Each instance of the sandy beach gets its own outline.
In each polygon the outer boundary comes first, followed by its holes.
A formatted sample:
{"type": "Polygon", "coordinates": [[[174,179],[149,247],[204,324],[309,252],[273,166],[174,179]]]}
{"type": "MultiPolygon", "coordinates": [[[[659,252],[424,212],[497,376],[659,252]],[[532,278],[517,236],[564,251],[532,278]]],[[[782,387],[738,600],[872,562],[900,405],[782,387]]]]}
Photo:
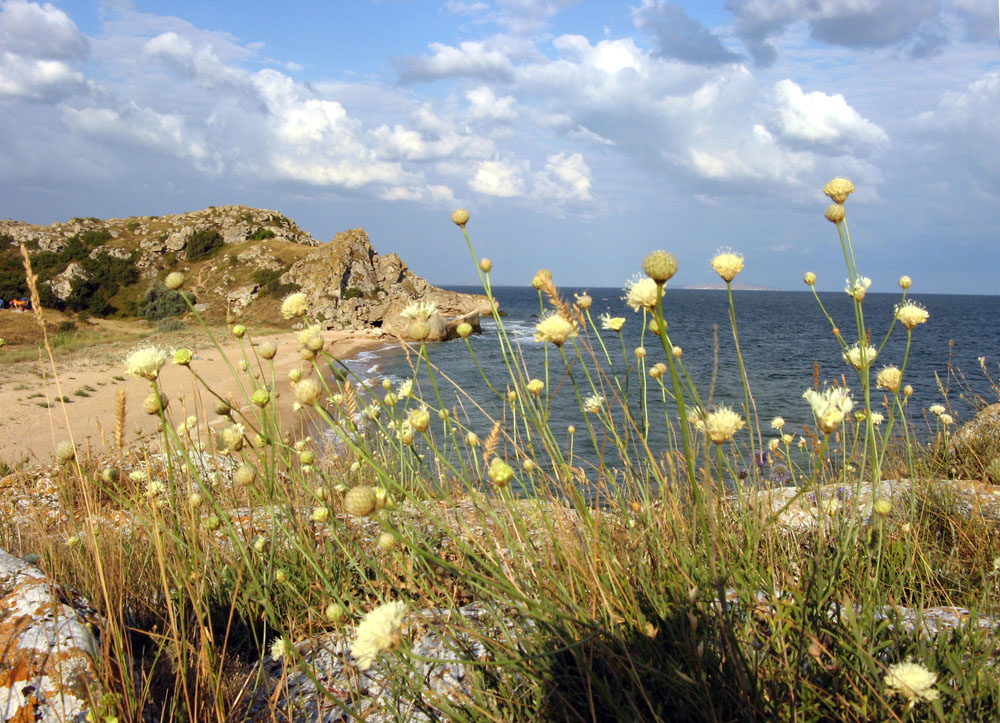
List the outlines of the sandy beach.
{"type": "MultiPolygon", "coordinates": [[[[96,348],[93,354],[79,354],[69,359],[56,361],[55,370],[48,362],[22,362],[6,369],[0,385],[0,460],[12,465],[22,460],[49,461],[58,442],[72,438],[84,455],[89,448],[91,455],[114,444],[118,390],[124,390],[126,402],[125,444],[155,431],[159,418],[143,413],[142,402],[150,392],[150,382],[125,375],[125,361],[129,348],[112,352],[96,348]]],[[[243,396],[233,371],[244,356],[237,339],[225,339],[220,345],[221,351],[205,341],[197,348],[189,369],[169,363],[161,370],[160,388],[170,399],[168,413],[176,423],[193,414],[202,419],[216,419],[213,409],[215,401],[191,371],[222,396],[242,403],[243,396]]],[[[304,374],[310,373],[311,364],[300,361],[295,331],[253,339],[252,344],[273,340],[279,349],[274,359],[275,387],[287,430],[305,420],[290,415],[294,396],[288,380],[288,371],[301,366],[304,374]]],[[[388,340],[357,331],[324,331],[328,352],[341,359],[348,359],[365,350],[383,347],[388,340]]],[[[249,381],[246,374],[238,374],[246,387],[249,381]]]]}

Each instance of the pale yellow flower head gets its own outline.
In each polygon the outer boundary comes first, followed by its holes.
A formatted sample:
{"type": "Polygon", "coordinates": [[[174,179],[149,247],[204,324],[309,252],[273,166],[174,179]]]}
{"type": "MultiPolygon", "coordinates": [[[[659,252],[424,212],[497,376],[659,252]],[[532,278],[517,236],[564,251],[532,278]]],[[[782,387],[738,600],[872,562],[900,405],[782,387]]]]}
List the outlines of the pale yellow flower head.
{"type": "Polygon", "coordinates": [[[947,411],[946,410],[945,406],[941,404],[932,404],[928,409],[932,414],[939,416],[947,411]]]}
{"type": "Polygon", "coordinates": [[[409,303],[399,315],[414,320],[426,321],[439,311],[435,302],[419,301],[409,303]]]}
{"type": "Polygon", "coordinates": [[[857,278],[853,283],[848,279],[845,288],[845,292],[857,301],[863,301],[872,282],[870,278],[861,276],[857,278]]]}
{"type": "Polygon", "coordinates": [[[644,259],[642,265],[644,270],[650,278],[659,283],[664,283],[670,279],[676,272],[679,264],[673,254],[662,250],[656,250],[647,255],[644,259]]]}
{"type": "Polygon", "coordinates": [[[558,314],[550,314],[541,320],[536,326],[535,340],[541,342],[550,342],[560,347],[571,337],[577,334],[575,325],[564,317],[558,314]]]}
{"type": "Polygon", "coordinates": [[[126,360],[126,373],[132,376],[141,377],[151,381],[156,380],[160,370],[169,357],[166,351],[155,346],[150,345],[137,349],[130,354],[126,360]]]}
{"type": "Polygon", "coordinates": [[[470,218],[470,213],[464,209],[456,209],[451,214],[451,221],[463,229],[470,218]]]}
{"type": "Polygon", "coordinates": [[[526,386],[527,391],[531,394],[535,396],[540,396],[544,389],[544,383],[542,380],[535,378],[537,379],[531,379],[526,386]]]}
{"type": "Polygon", "coordinates": [[[359,669],[366,670],[370,668],[380,653],[393,651],[402,644],[402,625],[407,611],[405,602],[393,601],[379,606],[367,613],[356,629],[355,638],[351,645],[351,653],[357,661],[359,669]]]}
{"type": "Polygon", "coordinates": [[[906,290],[910,288],[912,284],[912,279],[907,275],[902,275],[899,280],[899,285],[902,289],[906,290]]]}
{"type": "Polygon", "coordinates": [[[830,434],[837,430],[842,423],[845,417],[853,408],[853,401],[850,397],[849,390],[843,387],[829,388],[821,393],[809,388],[803,393],[803,397],[809,402],[817,423],[824,434],[830,434]]]}
{"type": "Polygon", "coordinates": [[[297,403],[303,407],[311,406],[317,402],[322,393],[322,386],[315,378],[306,378],[297,383],[295,387],[295,395],[297,403]]]}
{"type": "Polygon", "coordinates": [[[902,378],[900,369],[895,366],[886,366],[878,374],[876,378],[876,383],[879,388],[882,388],[894,393],[898,391],[902,378]]]}
{"type": "Polygon", "coordinates": [[[595,394],[587,397],[584,401],[583,405],[585,410],[588,412],[596,414],[602,410],[606,399],[601,395],[595,394]]]}
{"type": "Polygon", "coordinates": [[[621,330],[626,320],[624,317],[611,317],[610,314],[606,313],[600,317],[603,329],[610,330],[616,332],[621,330]]]}
{"type": "Polygon", "coordinates": [[[585,311],[591,307],[594,299],[586,292],[582,294],[574,294],[578,308],[585,311]]]}
{"type": "Polygon", "coordinates": [[[744,427],[745,423],[740,414],[736,412],[727,406],[723,405],[716,408],[716,410],[708,414],[706,421],[706,425],[710,439],[716,444],[721,444],[732,439],[736,432],[744,427]]]}
{"type": "Polygon", "coordinates": [[[783,417],[777,415],[771,422],[771,428],[779,431],[785,426],[785,421],[783,417]]]}
{"type": "Polygon", "coordinates": [[[744,266],[744,255],[728,250],[717,252],[711,261],[712,268],[719,274],[722,279],[728,283],[732,281],[742,270],[744,266]]]}
{"type": "Polygon", "coordinates": [[[306,295],[300,292],[289,294],[283,301],[280,310],[283,318],[288,319],[304,316],[308,309],[308,303],[306,295]]]}
{"type": "Polygon", "coordinates": [[[807,285],[812,286],[816,283],[817,277],[815,273],[810,271],[805,273],[803,279],[807,285]]]}
{"type": "Polygon", "coordinates": [[[513,471],[512,467],[499,457],[494,457],[491,461],[488,471],[488,476],[497,486],[502,487],[507,485],[513,477],[513,471]]]}
{"type": "Polygon", "coordinates": [[[846,209],[841,203],[832,203],[824,210],[824,217],[831,222],[837,224],[843,221],[846,215],[846,209]]]}
{"type": "Polygon", "coordinates": [[[858,370],[870,367],[874,361],[877,355],[877,351],[873,345],[866,345],[863,349],[860,345],[855,344],[842,354],[843,360],[858,370]]]}
{"type": "Polygon", "coordinates": [[[648,277],[644,277],[640,278],[636,277],[626,283],[625,290],[626,294],[623,298],[633,311],[637,312],[640,308],[644,308],[649,311],[653,311],[656,307],[658,292],[659,288],[656,281],[648,277]]]}
{"type": "Polygon", "coordinates": [[[171,290],[177,290],[183,285],[184,279],[184,273],[174,271],[168,274],[164,281],[164,285],[171,290]]]}
{"type": "Polygon", "coordinates": [[[896,317],[909,331],[918,325],[925,323],[929,317],[929,312],[923,307],[915,302],[909,301],[898,306],[896,310],[896,317]]]}
{"type": "Polygon", "coordinates": [[[890,666],[886,674],[884,681],[888,691],[906,698],[908,702],[907,707],[910,708],[922,701],[928,702],[939,698],[939,693],[934,687],[939,675],[929,670],[922,665],[908,660],[890,666]]]}
{"type": "Polygon", "coordinates": [[[847,198],[855,189],[853,183],[849,180],[838,176],[826,184],[823,190],[824,194],[831,198],[836,203],[841,204],[845,202],[847,198]]]}

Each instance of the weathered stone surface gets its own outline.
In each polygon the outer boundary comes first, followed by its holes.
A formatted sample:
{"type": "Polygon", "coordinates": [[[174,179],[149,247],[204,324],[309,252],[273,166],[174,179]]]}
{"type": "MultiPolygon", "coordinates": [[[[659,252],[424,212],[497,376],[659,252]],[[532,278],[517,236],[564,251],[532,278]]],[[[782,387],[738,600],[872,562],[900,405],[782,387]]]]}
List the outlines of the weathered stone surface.
{"type": "Polygon", "coordinates": [[[959,428],[950,439],[949,449],[952,466],[957,476],[988,479],[984,471],[996,457],[1000,456],[1000,402],[984,408],[970,421],[959,428]]]}
{"type": "Polygon", "coordinates": [[[451,292],[433,286],[412,272],[396,254],[379,255],[373,248],[366,232],[361,228],[340,233],[330,243],[319,247],[293,265],[281,281],[298,284],[309,299],[311,313],[326,320],[327,326],[333,328],[378,326],[388,333],[405,338],[409,321],[400,317],[400,313],[413,301],[433,302],[437,307],[445,327],[434,331],[439,339],[447,338],[448,318],[491,313],[490,301],[484,296],[451,292]]]}
{"type": "Polygon", "coordinates": [[[72,281],[77,278],[86,277],[87,275],[78,262],[71,262],[62,273],[58,275],[52,280],[50,285],[53,292],[60,299],[65,300],[71,292],[72,286],[72,281]]]}
{"type": "Polygon", "coordinates": [[[62,589],[47,579],[40,569],[0,549],[0,720],[4,723],[18,721],[84,721],[89,711],[88,701],[101,694],[94,662],[98,649],[96,641],[86,624],[86,601],[72,601],[62,589]]]}

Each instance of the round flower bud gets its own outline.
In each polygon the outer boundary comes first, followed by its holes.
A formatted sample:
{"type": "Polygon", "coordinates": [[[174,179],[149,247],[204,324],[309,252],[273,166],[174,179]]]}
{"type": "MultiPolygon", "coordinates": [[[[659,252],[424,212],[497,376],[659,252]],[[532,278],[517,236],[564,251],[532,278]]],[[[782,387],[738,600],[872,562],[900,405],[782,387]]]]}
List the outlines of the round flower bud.
{"type": "Polygon", "coordinates": [[[810,271],[811,272],[806,272],[803,278],[804,281],[807,285],[812,286],[816,283],[817,278],[815,273],[810,271]]]}
{"type": "Polygon", "coordinates": [[[119,479],[119,472],[117,468],[111,467],[104,467],[101,474],[101,478],[104,483],[110,485],[115,484],[119,479]]]}
{"type": "Polygon", "coordinates": [[[636,348],[634,352],[637,359],[642,360],[646,355],[646,349],[641,346],[636,348]]]}
{"type": "Polygon", "coordinates": [[[322,388],[319,382],[315,379],[311,378],[301,380],[296,386],[295,391],[296,400],[302,407],[314,405],[321,396],[322,388]]]}
{"type": "Polygon", "coordinates": [[[392,387],[392,380],[386,378],[381,381],[382,388],[386,391],[390,391],[392,387]]]}
{"type": "Polygon", "coordinates": [[[529,381],[526,388],[529,393],[537,397],[541,395],[544,390],[544,382],[541,380],[536,378],[529,381]]]}
{"type": "Polygon", "coordinates": [[[318,333],[315,333],[308,336],[305,341],[304,346],[310,350],[310,351],[317,352],[321,351],[325,345],[325,341],[322,335],[318,333]]]}
{"type": "Polygon", "coordinates": [[[257,553],[262,554],[266,550],[268,543],[268,539],[262,535],[255,538],[253,542],[253,548],[257,553]]]}
{"type": "Polygon", "coordinates": [[[675,358],[679,359],[683,356],[683,351],[681,347],[676,345],[671,348],[671,353],[675,358]]]}
{"type": "Polygon", "coordinates": [[[408,337],[415,341],[424,341],[429,336],[430,330],[429,324],[425,321],[421,319],[417,319],[410,324],[407,330],[408,337]]]}
{"type": "Polygon", "coordinates": [[[467,322],[462,322],[457,326],[456,331],[459,337],[466,338],[471,335],[473,331],[473,327],[467,322]]]}
{"type": "Polygon", "coordinates": [[[400,441],[405,445],[411,445],[414,440],[414,432],[410,429],[405,429],[400,435],[400,441]]]}
{"type": "Polygon", "coordinates": [[[248,371],[249,365],[247,361],[241,358],[238,363],[238,368],[244,373],[248,371]]]}
{"type": "Polygon", "coordinates": [[[379,486],[375,488],[376,509],[382,509],[391,505],[391,497],[388,492],[384,487],[379,486]]]}
{"type": "Polygon", "coordinates": [[[447,409],[441,408],[443,409],[438,410],[437,414],[440,420],[444,421],[448,421],[450,418],[450,414],[447,409]]]}
{"type": "Polygon", "coordinates": [[[514,390],[508,390],[506,396],[508,403],[513,404],[517,401],[517,392],[514,390]]]}
{"type": "Polygon", "coordinates": [[[184,279],[183,273],[177,272],[171,272],[165,277],[164,284],[169,290],[177,290],[183,285],[184,279]]]}
{"type": "Polygon", "coordinates": [[[356,516],[366,516],[371,514],[376,508],[376,494],[374,489],[367,485],[360,485],[350,489],[343,498],[344,509],[350,514],[356,516]]]}
{"type": "Polygon", "coordinates": [[[648,373],[650,377],[654,379],[658,379],[663,376],[663,375],[666,370],[665,366],[661,363],[657,363],[650,368],[648,373]]]}
{"type": "Polygon", "coordinates": [[[479,266],[481,270],[485,273],[490,273],[493,265],[491,259],[485,258],[480,259],[479,266]]]}
{"type": "Polygon", "coordinates": [[[827,183],[823,190],[824,194],[831,198],[836,204],[843,204],[848,196],[855,190],[853,183],[849,180],[844,178],[838,177],[827,183]]]}
{"type": "Polygon", "coordinates": [[[844,206],[838,203],[834,203],[829,205],[825,210],[824,215],[826,219],[833,223],[838,224],[845,218],[846,210],[844,206]]]}
{"type": "Polygon", "coordinates": [[[744,257],[740,254],[730,251],[723,251],[715,255],[711,261],[711,265],[724,281],[728,283],[732,281],[742,270],[744,266],[744,257]]]}
{"type": "Polygon", "coordinates": [[[391,551],[396,545],[396,539],[391,533],[386,531],[381,533],[377,539],[377,546],[384,551],[391,551]]]}
{"type": "Polygon", "coordinates": [[[258,349],[258,352],[263,359],[270,360],[275,357],[277,350],[277,346],[272,340],[261,344],[258,349]]]}
{"type": "Polygon", "coordinates": [[[267,405],[270,400],[270,394],[267,388],[262,387],[255,390],[252,395],[252,403],[259,407],[263,407],[267,405]]]}
{"type": "Polygon", "coordinates": [[[912,396],[914,392],[913,386],[908,384],[904,386],[903,391],[904,396],[908,398],[912,396]]]}
{"type": "Polygon", "coordinates": [[[471,431],[466,434],[466,442],[468,446],[473,447],[478,446],[479,442],[479,437],[473,432],[471,431]]]}
{"type": "Polygon", "coordinates": [[[252,466],[246,465],[240,465],[234,473],[233,480],[235,484],[245,487],[251,486],[255,482],[257,475],[256,471],[252,466]]]}
{"type": "Polygon", "coordinates": [[[887,517],[891,512],[892,508],[892,504],[890,500],[885,498],[879,498],[873,505],[873,512],[881,517],[887,517]]]}
{"type": "Polygon", "coordinates": [[[316,357],[316,352],[308,347],[301,347],[299,350],[299,354],[300,358],[304,361],[313,361],[316,357]]]}
{"type": "Polygon", "coordinates": [[[297,384],[302,379],[302,375],[301,370],[297,369],[291,369],[288,373],[289,380],[297,384]]]}
{"type": "Polygon", "coordinates": [[[173,363],[177,365],[185,366],[189,365],[193,357],[193,353],[190,349],[182,348],[175,350],[173,357],[173,363]]]}
{"type": "Polygon", "coordinates": [[[567,430],[568,434],[572,436],[573,435],[575,434],[576,429],[574,425],[568,425],[567,430]]]}
{"type": "Polygon", "coordinates": [[[649,277],[658,283],[664,283],[670,279],[676,273],[678,266],[677,261],[673,254],[662,250],[657,250],[648,254],[644,259],[642,263],[643,269],[649,277]]]}
{"type": "Polygon", "coordinates": [[[315,460],[315,456],[313,451],[309,450],[305,450],[299,453],[299,457],[300,463],[306,465],[310,465],[314,464],[315,460]]]}
{"type": "Polygon", "coordinates": [[[909,276],[905,275],[900,277],[899,281],[899,285],[902,289],[906,290],[910,288],[912,284],[912,280],[909,276]]]}
{"type": "Polygon", "coordinates": [[[386,405],[390,407],[394,407],[398,402],[398,397],[394,392],[390,392],[385,395],[383,400],[386,405]]]}
{"type": "Polygon", "coordinates": [[[522,466],[523,466],[524,471],[530,473],[536,468],[536,464],[530,459],[525,459],[522,466]]]}
{"type": "Polygon", "coordinates": [[[346,615],[346,610],[343,605],[333,602],[326,606],[324,613],[327,619],[331,622],[335,624],[339,623],[346,615]]]}
{"type": "Polygon", "coordinates": [[[231,425],[224,428],[221,433],[221,446],[226,449],[233,451],[239,451],[243,448],[244,442],[243,430],[241,425],[231,425]]]}
{"type": "Polygon", "coordinates": [[[428,429],[430,421],[430,415],[428,409],[421,407],[411,410],[408,416],[408,420],[411,427],[417,432],[423,432],[428,429]]]}
{"type": "Polygon", "coordinates": [[[188,506],[192,509],[198,509],[202,505],[203,501],[202,495],[198,492],[194,491],[189,494],[187,498],[188,506]]]}
{"type": "Polygon", "coordinates": [[[67,463],[73,460],[76,455],[76,449],[72,442],[67,440],[59,443],[55,449],[55,455],[57,460],[61,463],[67,463]]]}
{"type": "Polygon", "coordinates": [[[158,394],[154,392],[149,394],[144,400],[143,404],[143,408],[146,413],[151,415],[155,415],[166,409],[168,404],[168,400],[166,396],[162,394],[158,394]]]}
{"type": "Polygon", "coordinates": [[[287,572],[283,569],[278,568],[275,572],[275,581],[280,584],[282,584],[288,581],[288,576],[287,572]]]}
{"type": "Polygon", "coordinates": [[[213,531],[218,529],[221,525],[221,520],[217,515],[213,513],[206,517],[204,523],[207,530],[213,531]]]}
{"type": "Polygon", "coordinates": [[[491,462],[488,471],[488,475],[491,481],[501,487],[507,486],[513,476],[513,468],[499,457],[494,457],[491,462]]]}
{"type": "Polygon", "coordinates": [[[579,295],[575,295],[577,305],[579,309],[585,311],[591,307],[593,302],[592,296],[585,292],[579,295]]]}
{"type": "Polygon", "coordinates": [[[286,319],[290,319],[294,317],[302,317],[307,313],[308,307],[308,303],[306,295],[300,292],[296,292],[286,297],[283,301],[280,308],[281,315],[286,319]]]}
{"type": "Polygon", "coordinates": [[[460,227],[464,228],[470,218],[470,215],[468,211],[464,209],[456,209],[451,214],[451,221],[460,227]]]}
{"type": "Polygon", "coordinates": [[[880,371],[876,378],[876,383],[878,387],[882,388],[894,393],[898,390],[901,382],[901,373],[900,369],[894,366],[887,366],[880,371]]]}
{"type": "Polygon", "coordinates": [[[322,524],[328,521],[330,512],[328,507],[324,506],[316,506],[311,513],[311,521],[322,524]]]}
{"type": "Polygon", "coordinates": [[[237,338],[241,338],[245,335],[246,331],[246,327],[242,324],[238,324],[232,327],[232,331],[233,335],[237,338]]]}

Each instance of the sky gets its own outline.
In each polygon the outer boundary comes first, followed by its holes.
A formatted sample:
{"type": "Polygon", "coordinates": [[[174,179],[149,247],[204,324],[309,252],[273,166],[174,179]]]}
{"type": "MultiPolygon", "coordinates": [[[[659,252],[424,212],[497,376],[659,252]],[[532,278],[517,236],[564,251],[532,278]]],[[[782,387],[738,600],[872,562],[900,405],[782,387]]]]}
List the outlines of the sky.
{"type": "Polygon", "coordinates": [[[459,206],[471,211],[468,229],[479,254],[492,259],[494,284],[524,285],[543,266],[564,286],[620,286],[637,271],[646,252],[663,248],[676,254],[680,268],[671,285],[694,286],[719,282],[708,262],[727,246],[747,257],[742,284],[801,290],[803,272],[814,271],[821,290],[843,289],[846,273],[835,226],[823,219],[825,182],[840,175],[855,182],[847,214],[860,272],[873,280],[871,291],[894,292],[903,273],[914,278],[912,293],[999,293],[1000,223],[1000,47],[997,0],[747,0],[708,2],[560,0],[340,0],[336,2],[56,1],[0,0],[0,217],[48,225],[82,215],[104,218],[179,213],[216,205],[241,204],[279,210],[323,242],[345,229],[365,227],[379,253],[397,252],[412,269],[437,284],[474,283],[478,278],[461,234],[448,217],[459,206]]]}

